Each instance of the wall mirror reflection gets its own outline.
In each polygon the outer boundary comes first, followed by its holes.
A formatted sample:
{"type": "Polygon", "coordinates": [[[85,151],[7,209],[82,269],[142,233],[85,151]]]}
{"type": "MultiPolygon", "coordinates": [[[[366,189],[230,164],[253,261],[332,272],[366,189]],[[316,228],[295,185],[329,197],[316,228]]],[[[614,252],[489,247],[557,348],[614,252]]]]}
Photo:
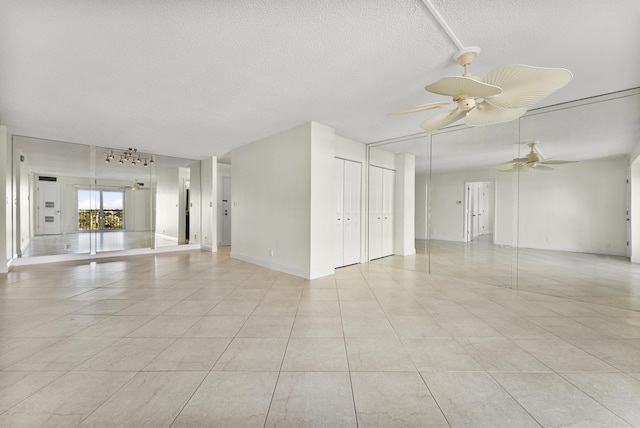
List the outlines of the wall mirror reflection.
{"type": "Polygon", "coordinates": [[[587,100],[535,110],[516,121],[485,127],[456,126],[434,132],[430,136],[410,137],[375,147],[396,153],[412,153],[416,160],[415,234],[417,254],[424,248],[427,255],[421,264],[408,257],[385,258],[372,261],[440,274],[455,273],[458,278],[468,277],[471,283],[514,288],[523,293],[535,292],[538,300],[560,295],[584,302],[624,306],[633,290],[618,289],[619,299],[609,297],[605,303],[600,296],[611,294],[611,287],[624,284],[623,280],[612,280],[617,264],[637,260],[640,253],[640,229],[640,215],[633,216],[633,195],[640,195],[640,147],[637,137],[640,133],[640,95],[637,89],[587,100]]]}
{"type": "Polygon", "coordinates": [[[427,228],[427,184],[430,168],[430,140],[425,134],[410,136],[368,146],[370,162],[369,171],[369,258],[376,264],[388,265],[417,272],[427,272],[429,267],[429,258],[427,228]],[[409,180],[414,188],[407,190],[412,200],[412,212],[401,215],[396,211],[395,193],[405,192],[397,181],[401,179],[401,165],[397,160],[405,159],[408,155],[413,162],[413,176],[409,180]],[[406,222],[412,222],[414,253],[401,255],[402,249],[390,244],[396,240],[396,235],[401,235],[405,229],[406,222]],[[380,233],[371,233],[379,216],[393,219],[394,227],[380,227],[380,233]],[[376,199],[372,187],[385,187],[385,182],[394,187],[376,199]],[[391,159],[387,164],[382,164],[385,158],[391,159]],[[375,209],[376,200],[382,209],[375,209]],[[386,205],[386,211],[395,214],[390,216],[383,210],[386,205]],[[371,243],[377,241],[377,246],[371,243]]]}
{"type": "Polygon", "coordinates": [[[14,188],[16,193],[14,251],[17,257],[24,258],[71,254],[93,254],[105,252],[153,248],[189,243],[189,214],[198,198],[189,198],[192,167],[197,170],[198,162],[194,160],[161,156],[132,149],[120,150],[18,136],[13,136],[13,166],[14,188]]]}

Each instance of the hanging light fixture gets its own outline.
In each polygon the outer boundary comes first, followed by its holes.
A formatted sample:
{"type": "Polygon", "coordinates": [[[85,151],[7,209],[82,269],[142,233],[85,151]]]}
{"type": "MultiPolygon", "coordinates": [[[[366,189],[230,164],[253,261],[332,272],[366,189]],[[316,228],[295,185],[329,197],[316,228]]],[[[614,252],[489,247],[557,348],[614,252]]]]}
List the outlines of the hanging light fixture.
{"type": "Polygon", "coordinates": [[[118,164],[130,163],[132,166],[138,165],[142,165],[143,167],[147,167],[154,164],[155,162],[152,156],[141,153],[135,148],[129,148],[126,150],[111,150],[107,153],[105,153],[105,163],[110,163],[117,155],[119,158],[118,164]]]}

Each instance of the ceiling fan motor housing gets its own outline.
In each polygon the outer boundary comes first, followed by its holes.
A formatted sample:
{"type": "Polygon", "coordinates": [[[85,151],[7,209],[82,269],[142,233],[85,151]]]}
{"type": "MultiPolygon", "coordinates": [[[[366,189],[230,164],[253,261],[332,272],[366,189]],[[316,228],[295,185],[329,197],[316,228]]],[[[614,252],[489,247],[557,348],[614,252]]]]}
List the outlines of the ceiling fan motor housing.
{"type": "Polygon", "coordinates": [[[457,98],[453,101],[456,101],[459,109],[463,111],[469,111],[473,109],[476,105],[476,101],[474,98],[470,98],[463,95],[464,96],[455,97],[457,98]]]}

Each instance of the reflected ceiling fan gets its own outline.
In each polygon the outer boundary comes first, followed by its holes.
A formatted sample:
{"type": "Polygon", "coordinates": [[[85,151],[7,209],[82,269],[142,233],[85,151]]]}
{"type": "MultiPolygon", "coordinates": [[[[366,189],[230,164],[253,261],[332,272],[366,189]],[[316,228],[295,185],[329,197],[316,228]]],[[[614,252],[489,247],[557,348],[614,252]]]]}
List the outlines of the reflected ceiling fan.
{"type": "MultiPolygon", "coordinates": [[[[465,70],[463,76],[445,77],[424,87],[428,92],[451,97],[455,105],[454,109],[424,121],[420,126],[426,131],[433,131],[464,118],[467,125],[478,126],[495,124],[514,120],[525,114],[527,108],[569,83],[573,74],[568,70],[560,68],[546,68],[523,65],[510,65],[492,70],[482,79],[471,74],[469,68],[481,50],[477,47],[467,47],[455,54],[454,58],[465,70]]],[[[390,113],[388,114],[403,114],[448,107],[451,102],[437,102],[418,106],[390,113]]]]}
{"type": "Polygon", "coordinates": [[[120,187],[120,189],[127,190],[148,190],[144,188],[144,183],[139,182],[138,179],[135,179],[133,184],[130,186],[126,186],[120,187]]]}
{"type": "Polygon", "coordinates": [[[520,171],[523,172],[532,169],[544,171],[550,171],[555,169],[548,165],[556,165],[572,163],[576,163],[576,161],[556,160],[551,159],[547,160],[541,154],[537,147],[538,141],[524,142],[530,148],[530,152],[526,154],[524,158],[514,158],[513,160],[496,165],[498,170],[504,172],[516,172],[520,171]]]}

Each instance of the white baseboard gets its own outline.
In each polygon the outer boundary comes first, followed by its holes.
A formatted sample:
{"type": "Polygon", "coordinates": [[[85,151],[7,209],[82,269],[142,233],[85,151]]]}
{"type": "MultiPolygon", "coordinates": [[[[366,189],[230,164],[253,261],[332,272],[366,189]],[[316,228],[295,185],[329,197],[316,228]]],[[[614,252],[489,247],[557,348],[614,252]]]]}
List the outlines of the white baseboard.
{"type": "Polygon", "coordinates": [[[326,276],[333,275],[336,269],[332,268],[325,268],[312,270],[303,269],[287,265],[277,263],[247,255],[231,251],[230,257],[239,260],[274,270],[282,272],[307,279],[315,279],[326,276]]]}

